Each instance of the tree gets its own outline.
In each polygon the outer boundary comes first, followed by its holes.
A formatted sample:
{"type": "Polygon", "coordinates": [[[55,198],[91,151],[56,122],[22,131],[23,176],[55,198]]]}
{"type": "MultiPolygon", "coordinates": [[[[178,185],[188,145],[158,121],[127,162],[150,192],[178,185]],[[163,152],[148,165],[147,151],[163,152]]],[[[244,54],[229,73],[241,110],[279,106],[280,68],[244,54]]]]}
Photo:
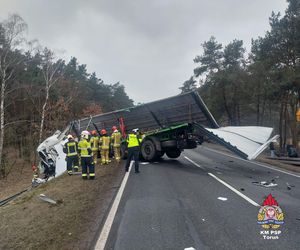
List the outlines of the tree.
{"type": "Polygon", "coordinates": [[[24,34],[27,29],[27,25],[21,17],[15,14],[10,16],[0,24],[0,79],[1,83],[0,102],[0,164],[2,164],[3,148],[5,132],[5,102],[7,91],[8,86],[11,82],[12,77],[15,73],[15,69],[24,59],[20,53],[21,46],[25,43],[24,34]]]}
{"type": "Polygon", "coordinates": [[[198,89],[197,88],[197,84],[196,86],[197,81],[195,80],[193,76],[191,77],[190,78],[190,79],[184,82],[182,87],[178,88],[181,90],[181,93],[184,93],[198,89]]]}
{"type": "Polygon", "coordinates": [[[63,75],[62,68],[63,61],[61,60],[54,61],[55,57],[53,52],[47,48],[44,48],[44,49],[41,54],[42,59],[41,64],[41,69],[43,76],[45,87],[45,98],[41,113],[41,119],[39,133],[39,143],[43,142],[42,141],[43,131],[45,119],[45,117],[47,109],[46,109],[49,99],[50,91],[51,89],[63,75]]]}

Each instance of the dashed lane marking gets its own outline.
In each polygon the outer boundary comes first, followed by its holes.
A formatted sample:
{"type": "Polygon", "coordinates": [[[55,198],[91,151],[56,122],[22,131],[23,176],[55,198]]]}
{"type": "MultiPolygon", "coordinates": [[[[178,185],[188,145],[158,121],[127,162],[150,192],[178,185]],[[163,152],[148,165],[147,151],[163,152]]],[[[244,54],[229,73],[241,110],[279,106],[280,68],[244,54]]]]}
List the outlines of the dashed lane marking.
{"type": "Polygon", "coordinates": [[[205,147],[206,150],[212,151],[216,153],[224,155],[235,159],[256,165],[270,169],[286,174],[299,178],[300,178],[300,175],[295,174],[285,171],[272,167],[256,162],[251,161],[236,157],[235,156],[224,153],[217,150],[212,149],[205,147]]]}
{"type": "MultiPolygon", "coordinates": [[[[251,204],[255,206],[257,206],[259,207],[260,205],[245,195],[240,192],[230,185],[213,174],[212,173],[208,173],[208,175],[209,175],[218,181],[222,184],[224,185],[238,195],[244,199],[251,204]]],[[[192,163],[196,166],[202,169],[204,169],[201,166],[190,159],[188,157],[184,156],[185,158],[186,159],[192,163]]]]}

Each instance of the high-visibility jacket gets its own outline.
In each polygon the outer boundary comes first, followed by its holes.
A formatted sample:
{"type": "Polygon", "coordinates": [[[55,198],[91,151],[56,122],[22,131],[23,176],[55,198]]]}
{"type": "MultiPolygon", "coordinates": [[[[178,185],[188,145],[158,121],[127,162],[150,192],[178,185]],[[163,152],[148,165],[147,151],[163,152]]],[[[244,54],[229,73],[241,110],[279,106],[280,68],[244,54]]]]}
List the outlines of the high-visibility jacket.
{"type": "Polygon", "coordinates": [[[140,144],[142,140],[141,138],[140,140],[136,134],[128,134],[127,138],[128,148],[140,146],[140,144]]]}
{"type": "Polygon", "coordinates": [[[69,141],[64,144],[63,151],[68,157],[71,156],[76,156],[78,153],[78,146],[77,142],[76,142],[72,140],[69,141]]]}
{"type": "Polygon", "coordinates": [[[97,136],[92,136],[90,140],[92,150],[95,151],[97,151],[99,147],[99,137],[97,136]]]}
{"type": "Polygon", "coordinates": [[[117,131],[118,132],[113,132],[111,136],[113,146],[116,147],[120,147],[121,139],[121,133],[117,131]]]}
{"type": "Polygon", "coordinates": [[[100,139],[100,145],[101,143],[100,148],[103,149],[109,149],[110,143],[110,137],[108,136],[102,136],[100,139]]]}
{"type": "Polygon", "coordinates": [[[80,156],[83,157],[90,157],[91,155],[91,151],[92,153],[90,142],[89,143],[86,139],[82,139],[78,144],[78,148],[80,151],[80,156]]]}

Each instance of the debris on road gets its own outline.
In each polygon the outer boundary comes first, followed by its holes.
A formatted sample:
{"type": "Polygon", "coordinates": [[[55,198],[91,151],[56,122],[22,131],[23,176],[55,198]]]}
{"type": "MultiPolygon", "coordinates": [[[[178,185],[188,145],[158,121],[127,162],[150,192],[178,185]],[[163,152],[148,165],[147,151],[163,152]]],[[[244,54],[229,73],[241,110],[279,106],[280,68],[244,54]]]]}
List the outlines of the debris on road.
{"type": "Polygon", "coordinates": [[[222,173],[221,172],[217,172],[217,174],[222,175],[222,173]]]}
{"type": "Polygon", "coordinates": [[[224,201],[227,201],[227,198],[223,197],[218,197],[217,199],[224,201]]]}
{"type": "Polygon", "coordinates": [[[245,189],[244,188],[240,188],[241,191],[245,191],[245,189]]]}
{"type": "Polygon", "coordinates": [[[270,182],[265,181],[257,182],[258,181],[252,182],[252,184],[268,188],[270,187],[274,187],[278,185],[279,184],[277,184],[273,182],[275,180],[273,180],[270,182]]]}
{"type": "Polygon", "coordinates": [[[38,197],[42,200],[49,203],[53,204],[57,204],[57,202],[43,194],[40,194],[38,197]]]}
{"type": "Polygon", "coordinates": [[[146,165],[150,163],[148,162],[142,162],[139,164],[144,165],[146,165]]]}

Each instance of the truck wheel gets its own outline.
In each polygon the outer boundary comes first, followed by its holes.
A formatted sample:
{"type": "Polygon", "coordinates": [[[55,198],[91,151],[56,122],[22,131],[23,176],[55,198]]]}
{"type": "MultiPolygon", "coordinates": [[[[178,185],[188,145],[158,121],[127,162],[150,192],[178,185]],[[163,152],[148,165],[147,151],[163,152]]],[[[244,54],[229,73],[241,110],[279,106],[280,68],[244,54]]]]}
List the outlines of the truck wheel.
{"type": "Polygon", "coordinates": [[[168,151],[166,151],[166,155],[170,158],[178,158],[180,156],[181,152],[178,148],[173,149],[168,151]]]}
{"type": "Polygon", "coordinates": [[[157,158],[157,153],[155,145],[152,140],[146,140],[145,142],[144,140],[141,146],[141,152],[142,156],[145,160],[150,161],[155,160],[156,156],[157,158]]]}

